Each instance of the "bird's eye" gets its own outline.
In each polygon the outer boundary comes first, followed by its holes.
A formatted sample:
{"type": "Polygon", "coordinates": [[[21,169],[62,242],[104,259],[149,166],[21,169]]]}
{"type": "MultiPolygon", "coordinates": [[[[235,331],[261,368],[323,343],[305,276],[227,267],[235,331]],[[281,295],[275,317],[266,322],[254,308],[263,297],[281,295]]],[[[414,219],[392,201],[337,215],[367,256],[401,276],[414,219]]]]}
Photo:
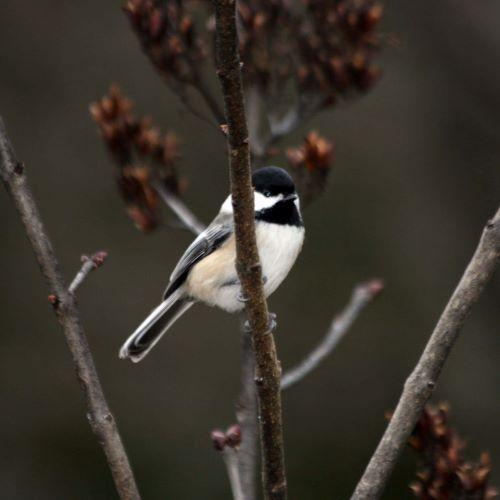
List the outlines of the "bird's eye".
{"type": "Polygon", "coordinates": [[[263,195],[266,197],[271,197],[272,193],[269,191],[267,190],[263,192],[263,195]]]}

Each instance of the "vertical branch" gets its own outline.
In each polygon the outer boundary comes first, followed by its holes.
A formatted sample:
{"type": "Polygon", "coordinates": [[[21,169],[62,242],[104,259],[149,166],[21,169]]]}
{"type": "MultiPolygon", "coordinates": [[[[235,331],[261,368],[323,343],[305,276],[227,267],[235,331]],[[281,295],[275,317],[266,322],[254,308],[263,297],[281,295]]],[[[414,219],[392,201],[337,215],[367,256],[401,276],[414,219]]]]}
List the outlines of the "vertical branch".
{"type": "Polygon", "coordinates": [[[218,73],[223,93],[228,130],[232,202],[234,213],[237,260],[237,270],[243,293],[247,299],[246,310],[252,334],[252,342],[256,367],[256,380],[259,409],[263,470],[263,482],[265,498],[276,500],[286,498],[286,482],[284,460],[280,384],[280,366],[277,357],[273,334],[270,330],[267,303],[264,295],[260,262],[256,244],[248,135],[245,113],[236,27],[235,0],[214,0],[216,16],[216,29],[218,73]]]}
{"type": "Polygon", "coordinates": [[[427,401],[434,389],[445,362],[474,304],[479,298],[490,279],[500,259],[500,207],[494,217],[487,223],[477,248],[459,283],[441,316],[415,368],[407,380],[393,416],[354,493],[350,500],[370,500],[380,498],[391,473],[417,422],[427,401]]]}
{"type": "Polygon", "coordinates": [[[225,464],[232,492],[233,500],[247,500],[247,496],[242,481],[238,455],[242,437],[241,430],[238,425],[234,425],[225,432],[218,429],[212,431],[211,436],[214,448],[221,453],[223,459],[225,464]]]}
{"type": "Polygon", "coordinates": [[[104,451],[118,492],[122,500],[138,500],[140,497],[125,449],[121,440],[115,420],[105,398],[91,353],[80,319],[80,314],[74,297],[66,287],[59,266],[24,173],[24,166],[17,161],[6,133],[2,119],[0,117],[0,175],[7,190],[12,198],[23,223],[40,268],[50,289],[51,299],[57,318],[63,329],[69,349],[70,349],[78,378],[87,402],[89,423],[104,451]]]}
{"type": "Polygon", "coordinates": [[[251,338],[247,332],[242,332],[242,378],[241,382],[242,386],[241,392],[237,402],[236,413],[238,423],[242,431],[242,439],[238,454],[238,460],[242,485],[245,493],[245,500],[255,500],[256,496],[255,482],[256,478],[258,421],[257,423],[257,398],[254,381],[255,375],[255,366],[251,338]]]}

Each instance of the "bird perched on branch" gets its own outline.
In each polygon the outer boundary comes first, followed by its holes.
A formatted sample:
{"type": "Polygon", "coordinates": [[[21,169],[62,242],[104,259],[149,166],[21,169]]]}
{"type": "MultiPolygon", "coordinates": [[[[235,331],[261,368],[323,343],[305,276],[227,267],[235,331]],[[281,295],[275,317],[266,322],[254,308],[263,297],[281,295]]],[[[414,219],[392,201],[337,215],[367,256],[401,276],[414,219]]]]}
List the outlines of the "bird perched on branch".
{"type": "MultiPolygon", "coordinates": [[[[230,195],[222,205],[219,213],[208,227],[190,245],[175,267],[161,302],[149,315],[123,345],[119,354],[121,358],[129,358],[134,362],[141,361],[179,317],[185,313],[194,303],[201,302],[231,312],[242,310],[245,300],[242,294],[235,265],[236,255],[232,201],[230,195]]],[[[256,241],[262,269],[265,297],[273,293],[289,273],[302,247],[305,234],[298,197],[293,180],[285,170],[277,167],[265,167],[255,171],[252,177],[254,196],[256,241]]]]}

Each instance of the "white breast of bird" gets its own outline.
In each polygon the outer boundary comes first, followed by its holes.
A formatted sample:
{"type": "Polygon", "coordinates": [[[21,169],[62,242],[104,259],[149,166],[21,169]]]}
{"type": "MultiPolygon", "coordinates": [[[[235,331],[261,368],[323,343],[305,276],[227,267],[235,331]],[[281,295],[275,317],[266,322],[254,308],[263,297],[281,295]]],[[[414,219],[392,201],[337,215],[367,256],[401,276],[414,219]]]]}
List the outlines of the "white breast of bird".
{"type": "MultiPolygon", "coordinates": [[[[241,291],[235,267],[235,240],[233,234],[217,251],[203,259],[193,267],[186,281],[186,291],[188,295],[211,306],[216,306],[229,312],[235,312],[244,308],[244,303],[239,295],[241,291]]],[[[260,221],[256,227],[256,236],[264,281],[264,290],[266,297],[272,294],[285,279],[294,263],[301,249],[304,239],[304,228],[295,226],[272,224],[260,221]]]]}

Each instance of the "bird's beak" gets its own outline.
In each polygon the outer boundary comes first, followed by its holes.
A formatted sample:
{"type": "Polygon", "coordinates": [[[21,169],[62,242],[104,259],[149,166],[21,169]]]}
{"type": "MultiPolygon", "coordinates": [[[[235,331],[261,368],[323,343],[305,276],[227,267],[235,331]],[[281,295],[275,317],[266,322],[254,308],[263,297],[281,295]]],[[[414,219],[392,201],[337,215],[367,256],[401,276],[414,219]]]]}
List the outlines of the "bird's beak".
{"type": "Polygon", "coordinates": [[[283,197],[282,201],[293,201],[297,199],[297,195],[295,194],[290,194],[283,197]]]}

